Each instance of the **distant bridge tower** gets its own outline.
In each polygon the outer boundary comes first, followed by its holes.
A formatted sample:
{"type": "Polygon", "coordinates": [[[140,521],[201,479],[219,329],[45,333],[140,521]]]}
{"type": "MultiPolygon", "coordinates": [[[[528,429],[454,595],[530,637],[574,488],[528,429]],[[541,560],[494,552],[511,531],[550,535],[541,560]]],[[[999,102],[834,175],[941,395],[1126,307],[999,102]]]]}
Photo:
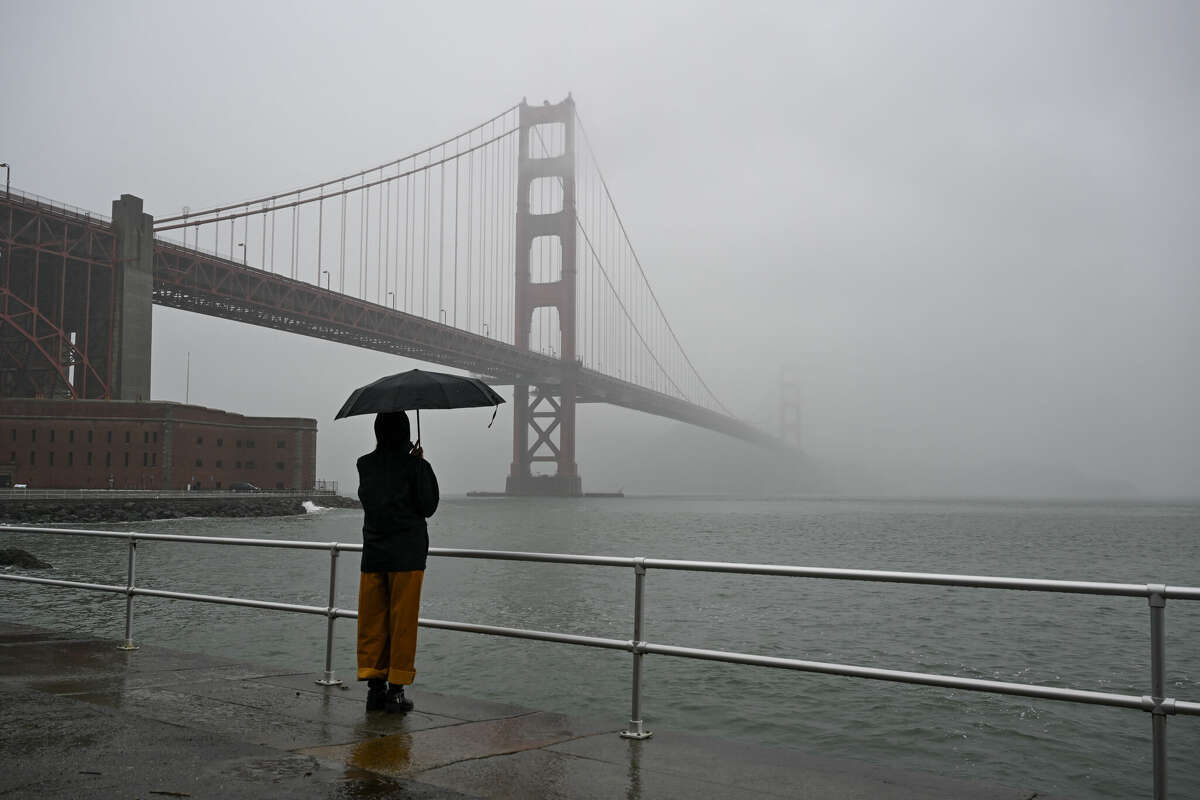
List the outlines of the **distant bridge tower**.
{"type": "Polygon", "coordinates": [[[782,441],[798,449],[801,444],[801,402],[799,376],[799,368],[795,365],[783,365],[780,371],[780,397],[779,436],[782,441]]]}
{"type": "Polygon", "coordinates": [[[530,350],[530,331],[534,313],[540,308],[556,308],[561,342],[562,380],[557,386],[548,382],[533,386],[518,383],[514,388],[514,418],[513,459],[505,488],[509,495],[578,496],[583,492],[575,457],[575,430],[578,363],[575,350],[576,313],[575,107],[570,95],[562,103],[531,106],[522,101],[519,114],[515,273],[515,347],[530,350]],[[560,253],[561,274],[546,282],[533,282],[530,257],[536,240],[546,236],[546,244],[560,253]],[[536,213],[531,212],[531,194],[557,196],[561,192],[561,208],[548,211],[540,201],[536,213]],[[534,463],[555,463],[556,473],[536,476],[532,470],[534,463]],[[547,154],[546,139],[555,147],[547,154]]]}

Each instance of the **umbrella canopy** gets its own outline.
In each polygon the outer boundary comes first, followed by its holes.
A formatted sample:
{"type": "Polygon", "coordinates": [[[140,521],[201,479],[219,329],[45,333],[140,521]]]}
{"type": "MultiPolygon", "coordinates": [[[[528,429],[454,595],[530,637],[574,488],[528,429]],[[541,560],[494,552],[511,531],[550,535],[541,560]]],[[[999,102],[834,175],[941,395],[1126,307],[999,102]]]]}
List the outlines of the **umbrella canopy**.
{"type": "Polygon", "coordinates": [[[355,390],[336,414],[335,419],[361,414],[386,413],[407,410],[463,408],[468,407],[497,406],[506,400],[479,379],[414,369],[386,377],[355,390]]]}

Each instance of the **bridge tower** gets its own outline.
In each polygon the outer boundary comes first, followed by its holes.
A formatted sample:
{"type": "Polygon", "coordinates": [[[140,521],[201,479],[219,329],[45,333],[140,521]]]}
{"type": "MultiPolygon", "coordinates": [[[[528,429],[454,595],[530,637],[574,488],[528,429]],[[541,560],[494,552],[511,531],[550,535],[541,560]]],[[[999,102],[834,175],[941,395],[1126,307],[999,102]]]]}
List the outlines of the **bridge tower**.
{"type": "Polygon", "coordinates": [[[785,443],[799,450],[801,443],[801,402],[799,378],[799,367],[795,365],[783,365],[780,371],[780,393],[779,438],[785,443]]]}
{"type": "Polygon", "coordinates": [[[578,363],[575,350],[576,313],[575,108],[571,96],[560,103],[535,106],[522,102],[519,112],[515,273],[515,346],[530,350],[530,331],[535,310],[546,307],[556,308],[561,340],[562,377],[558,383],[514,384],[513,458],[506,484],[507,495],[579,496],[583,490],[575,458],[575,430],[578,363]],[[539,237],[556,239],[561,251],[561,270],[557,280],[533,282],[531,271],[531,250],[539,237]],[[531,213],[531,195],[538,181],[549,181],[561,188],[562,208],[546,213],[531,213]],[[545,138],[538,126],[546,126],[551,142],[562,144],[561,152],[544,153],[545,138]],[[533,464],[550,463],[557,465],[555,474],[534,475],[533,464]]]}

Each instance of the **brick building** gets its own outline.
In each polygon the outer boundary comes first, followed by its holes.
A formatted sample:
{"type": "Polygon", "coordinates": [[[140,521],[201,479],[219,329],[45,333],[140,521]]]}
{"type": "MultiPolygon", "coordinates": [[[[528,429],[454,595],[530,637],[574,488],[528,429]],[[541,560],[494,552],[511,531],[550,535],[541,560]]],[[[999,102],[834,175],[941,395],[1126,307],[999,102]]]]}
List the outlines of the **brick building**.
{"type": "Polygon", "coordinates": [[[264,489],[312,489],[316,481],[316,420],[303,418],[251,417],[198,406],[167,402],[5,399],[0,400],[0,486],[25,484],[32,488],[121,488],[166,489],[227,489],[235,482],[251,483],[264,489]]]}

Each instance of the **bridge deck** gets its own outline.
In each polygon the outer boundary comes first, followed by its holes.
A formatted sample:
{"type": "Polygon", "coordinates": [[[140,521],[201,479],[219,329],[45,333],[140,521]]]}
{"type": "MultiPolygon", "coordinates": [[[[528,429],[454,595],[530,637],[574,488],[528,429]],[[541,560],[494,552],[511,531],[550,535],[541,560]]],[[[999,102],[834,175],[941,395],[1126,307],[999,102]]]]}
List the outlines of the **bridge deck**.
{"type": "Polygon", "coordinates": [[[612,720],[597,723],[480,700],[413,691],[418,710],[406,715],[365,714],[361,685],[327,688],[315,685],[316,676],[147,646],[134,654],[117,650],[114,643],[0,621],[0,744],[0,795],[70,798],[82,796],[135,797],[448,798],[465,797],[648,798],[875,798],[882,800],[971,797],[986,800],[1028,800],[1035,793],[737,743],[664,731],[645,743],[619,739],[612,720]]]}

